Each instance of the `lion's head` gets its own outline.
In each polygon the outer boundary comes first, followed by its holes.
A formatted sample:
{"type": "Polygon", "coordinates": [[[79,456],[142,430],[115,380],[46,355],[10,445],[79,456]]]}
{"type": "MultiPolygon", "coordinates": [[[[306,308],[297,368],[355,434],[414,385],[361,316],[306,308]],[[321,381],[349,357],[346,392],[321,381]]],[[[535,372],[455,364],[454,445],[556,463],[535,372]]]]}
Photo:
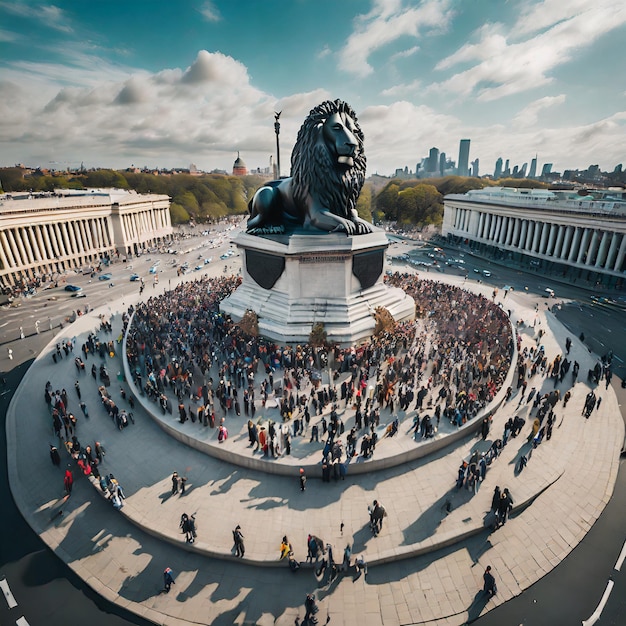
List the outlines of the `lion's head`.
{"type": "Polygon", "coordinates": [[[305,206],[307,196],[312,196],[333,213],[350,220],[365,180],[366,160],[364,152],[364,136],[359,125],[354,111],[348,104],[340,100],[324,102],[312,109],[299,131],[291,159],[292,191],[296,205],[305,206]]]}

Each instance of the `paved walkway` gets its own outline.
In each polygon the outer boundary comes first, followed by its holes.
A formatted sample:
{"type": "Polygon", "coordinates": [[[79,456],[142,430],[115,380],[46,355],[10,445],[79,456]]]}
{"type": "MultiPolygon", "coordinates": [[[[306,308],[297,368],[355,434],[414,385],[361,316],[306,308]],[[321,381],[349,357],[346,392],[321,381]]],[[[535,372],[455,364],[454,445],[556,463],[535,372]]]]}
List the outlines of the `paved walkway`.
{"type": "MultiPolygon", "coordinates": [[[[268,474],[213,458],[170,437],[143,408],[135,407],[135,423],[120,433],[100,406],[96,385],[88,372],[81,377],[82,394],[89,407],[90,419],[79,418],[78,437],[83,445],[98,439],[108,451],[100,470],[114,473],[127,492],[123,511],[116,512],[85,477],[76,475],[73,495],[65,501],[61,473],[47,459],[47,443],[54,441],[43,393],[46,381],[69,392],[70,409],[79,415],[73,358],[53,364],[50,345],[28,371],[8,411],[7,426],[9,476],[14,497],[24,517],[47,544],[101,595],[161,624],[292,624],[303,611],[304,594],[317,589],[322,611],[341,624],[462,624],[523,591],[558,564],[584,536],[610,499],[617,473],[623,425],[614,393],[602,384],[596,391],[603,401],[588,421],[580,415],[588,387],[582,374],[596,361],[575,338],[570,356],[581,364],[581,375],[566,410],[559,403],[553,437],[534,450],[526,470],[516,476],[515,461],[525,451],[529,424],[493,463],[477,495],[454,488],[458,465],[472,450],[485,444],[472,436],[421,459],[329,484],[310,479],[305,492],[299,490],[297,471],[301,459],[293,458],[293,477],[268,474]],[[331,583],[317,581],[311,568],[291,574],[277,556],[281,537],[287,533],[298,558],[304,561],[306,534],[314,533],[333,545],[338,560],[346,543],[352,543],[354,555],[363,554],[370,566],[368,577],[342,576],[331,583]],[[495,485],[511,489],[517,509],[511,520],[494,534],[483,528],[495,485]],[[374,539],[369,531],[366,506],[377,497],[389,511],[382,534],[374,539]],[[486,564],[491,564],[498,582],[498,595],[487,603],[476,596],[486,564]],[[194,545],[185,544],[178,528],[181,512],[196,514],[199,537],[194,545]],[[241,524],[247,549],[243,563],[231,556],[233,527],[241,524]],[[189,477],[186,495],[171,496],[171,472],[189,477]],[[173,567],[177,583],[169,595],[159,593],[164,567],[173,567]]],[[[550,360],[562,351],[567,333],[548,311],[537,314],[546,335],[541,339],[550,360]]],[[[229,420],[230,438],[220,449],[249,458],[244,415],[229,420]]],[[[510,294],[505,303],[514,321],[535,319],[534,304],[526,294],[510,294]]],[[[375,454],[394,456],[414,445],[406,435],[410,416],[396,438],[381,440],[375,454]]],[[[80,318],[56,339],[82,337],[98,327],[98,311],[80,318]]],[[[500,436],[506,420],[519,404],[515,396],[495,414],[492,435],[500,436]]],[[[112,397],[123,405],[115,374],[122,369],[119,353],[108,361],[112,397]]],[[[167,414],[167,425],[211,440],[197,423],[181,425],[167,414]]],[[[114,331],[106,340],[117,337],[121,323],[121,302],[109,304],[114,331]]],[[[549,391],[553,383],[538,376],[528,384],[549,391]]],[[[523,328],[523,344],[534,345],[534,328],[523,328]]],[[[518,411],[525,417],[531,407],[523,402],[518,411]]],[[[474,284],[489,297],[492,289],[474,284]]]]}

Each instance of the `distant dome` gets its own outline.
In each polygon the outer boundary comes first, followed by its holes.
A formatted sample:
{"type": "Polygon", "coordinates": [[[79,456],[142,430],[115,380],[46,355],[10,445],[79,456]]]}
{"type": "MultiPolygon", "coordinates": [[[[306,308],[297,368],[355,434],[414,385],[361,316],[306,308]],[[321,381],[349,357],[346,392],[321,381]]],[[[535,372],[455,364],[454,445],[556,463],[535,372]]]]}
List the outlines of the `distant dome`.
{"type": "Polygon", "coordinates": [[[233,168],[233,175],[237,175],[241,176],[243,175],[247,175],[248,171],[247,170],[247,166],[240,156],[238,151],[238,155],[234,163],[233,168]]]}

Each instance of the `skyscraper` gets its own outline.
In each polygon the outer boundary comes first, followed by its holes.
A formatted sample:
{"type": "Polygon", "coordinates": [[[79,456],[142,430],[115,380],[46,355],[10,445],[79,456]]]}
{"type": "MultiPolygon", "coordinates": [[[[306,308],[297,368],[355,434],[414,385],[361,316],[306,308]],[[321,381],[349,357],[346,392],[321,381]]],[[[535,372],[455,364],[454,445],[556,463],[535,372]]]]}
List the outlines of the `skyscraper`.
{"type": "Polygon", "coordinates": [[[549,175],[551,172],[553,163],[545,163],[543,166],[542,170],[541,177],[545,177],[549,175]]]}
{"type": "Polygon", "coordinates": [[[529,172],[528,177],[532,179],[536,178],[537,160],[537,156],[536,156],[532,159],[529,172]]]}
{"type": "Polygon", "coordinates": [[[437,172],[439,168],[439,149],[435,147],[432,147],[429,152],[427,172],[437,172]]]}
{"type": "Polygon", "coordinates": [[[495,166],[494,175],[494,179],[497,180],[502,177],[502,169],[503,161],[501,157],[499,157],[496,162],[495,166]]]}
{"type": "Polygon", "coordinates": [[[471,176],[478,178],[479,176],[479,158],[476,158],[471,164],[471,176]]]}
{"type": "Polygon", "coordinates": [[[446,156],[445,152],[441,152],[440,154],[439,161],[439,175],[443,177],[445,172],[446,166],[446,156]]]}
{"type": "Polygon", "coordinates": [[[461,139],[460,142],[459,150],[458,167],[457,172],[459,176],[469,176],[469,161],[470,139],[461,139]]]}

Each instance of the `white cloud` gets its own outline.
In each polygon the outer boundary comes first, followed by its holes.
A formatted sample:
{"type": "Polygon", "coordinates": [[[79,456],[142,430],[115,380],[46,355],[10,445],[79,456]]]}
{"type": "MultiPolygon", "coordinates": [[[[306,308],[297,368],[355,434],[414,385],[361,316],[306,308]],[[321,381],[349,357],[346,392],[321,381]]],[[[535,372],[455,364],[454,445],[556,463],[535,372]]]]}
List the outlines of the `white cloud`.
{"type": "Polygon", "coordinates": [[[566,4],[561,0],[543,0],[539,2],[529,2],[521,6],[521,12],[515,26],[515,35],[521,35],[535,33],[555,25],[581,13],[603,7],[615,6],[615,0],[567,0],[566,4]]]}
{"type": "Polygon", "coordinates": [[[203,4],[199,11],[207,21],[213,22],[217,22],[222,19],[221,14],[212,1],[206,0],[203,4]]]}
{"type": "MultiPolygon", "coordinates": [[[[246,65],[228,55],[200,51],[189,67],[168,68],[153,73],[110,63],[84,53],[71,55],[76,65],[18,63],[0,68],[0,164],[24,162],[30,165],[44,165],[49,161],[85,161],[85,165],[123,167],[136,163],[162,167],[182,166],[194,161],[201,169],[229,168],[238,151],[250,167],[266,166],[275,149],[274,111],[281,111],[281,168],[286,175],[290,156],[299,128],[312,107],[337,95],[324,88],[279,97],[252,86],[246,65]]],[[[456,160],[460,137],[471,137],[471,158],[480,157],[482,173],[491,170],[498,155],[521,164],[538,152],[540,162],[553,161],[556,169],[566,167],[585,167],[602,156],[601,168],[611,168],[622,159],[626,135],[626,113],[619,112],[592,123],[567,127],[567,120],[557,129],[537,130],[535,120],[543,112],[564,102],[566,93],[538,99],[518,113],[513,124],[484,126],[444,112],[440,107],[418,106],[406,100],[355,110],[364,131],[369,173],[391,174],[399,166],[412,168],[434,145],[456,160]]],[[[419,89],[418,81],[389,88],[383,96],[412,99],[403,92],[419,89]]]]}
{"type": "Polygon", "coordinates": [[[12,14],[23,18],[35,20],[40,22],[46,26],[65,33],[70,33],[74,30],[71,25],[69,18],[63,10],[53,5],[35,4],[31,4],[23,2],[2,2],[2,9],[12,14]]]}
{"type": "Polygon", "coordinates": [[[396,60],[407,58],[414,55],[420,50],[420,46],[414,46],[410,48],[396,53],[390,57],[390,61],[393,62],[398,61],[396,60]]]}
{"type": "MultiPolygon", "coordinates": [[[[454,53],[437,64],[436,69],[445,70],[460,64],[477,63],[439,83],[432,84],[429,91],[458,94],[462,96],[477,95],[478,100],[489,101],[536,88],[552,81],[551,71],[557,67],[572,60],[574,53],[582,48],[591,46],[601,36],[626,23],[626,4],[616,5],[604,1],[593,5],[593,9],[587,9],[589,4],[578,0],[579,12],[554,22],[556,14],[540,23],[550,27],[531,38],[515,41],[520,33],[528,32],[532,11],[528,11],[519,18],[520,31],[515,24],[507,34],[502,24],[487,24],[476,32],[478,43],[466,43],[454,53]]],[[[557,6],[545,0],[553,8],[557,6]]]]}
{"type": "Polygon", "coordinates": [[[565,102],[566,98],[565,94],[561,94],[557,96],[548,96],[535,100],[529,104],[514,117],[513,122],[516,125],[529,127],[537,124],[539,113],[544,109],[559,105],[565,102]]]}
{"type": "Polygon", "coordinates": [[[354,32],[350,35],[346,44],[339,52],[339,68],[347,72],[360,76],[366,76],[375,71],[368,61],[371,54],[381,49],[402,37],[418,38],[425,32],[445,30],[453,15],[450,5],[450,0],[426,0],[416,7],[404,7],[400,0],[378,0],[368,14],[359,16],[355,19],[354,32]]]}
{"type": "Polygon", "coordinates": [[[0,42],[7,42],[5,43],[17,41],[23,37],[21,35],[4,29],[0,29],[0,42]]]}
{"type": "Polygon", "coordinates": [[[322,59],[330,55],[332,52],[331,48],[327,45],[326,45],[317,53],[316,57],[319,59],[322,59]]]}
{"type": "Polygon", "coordinates": [[[421,86],[422,82],[419,78],[409,83],[405,83],[396,85],[381,91],[381,95],[385,97],[403,97],[409,94],[415,93],[421,86]]]}

